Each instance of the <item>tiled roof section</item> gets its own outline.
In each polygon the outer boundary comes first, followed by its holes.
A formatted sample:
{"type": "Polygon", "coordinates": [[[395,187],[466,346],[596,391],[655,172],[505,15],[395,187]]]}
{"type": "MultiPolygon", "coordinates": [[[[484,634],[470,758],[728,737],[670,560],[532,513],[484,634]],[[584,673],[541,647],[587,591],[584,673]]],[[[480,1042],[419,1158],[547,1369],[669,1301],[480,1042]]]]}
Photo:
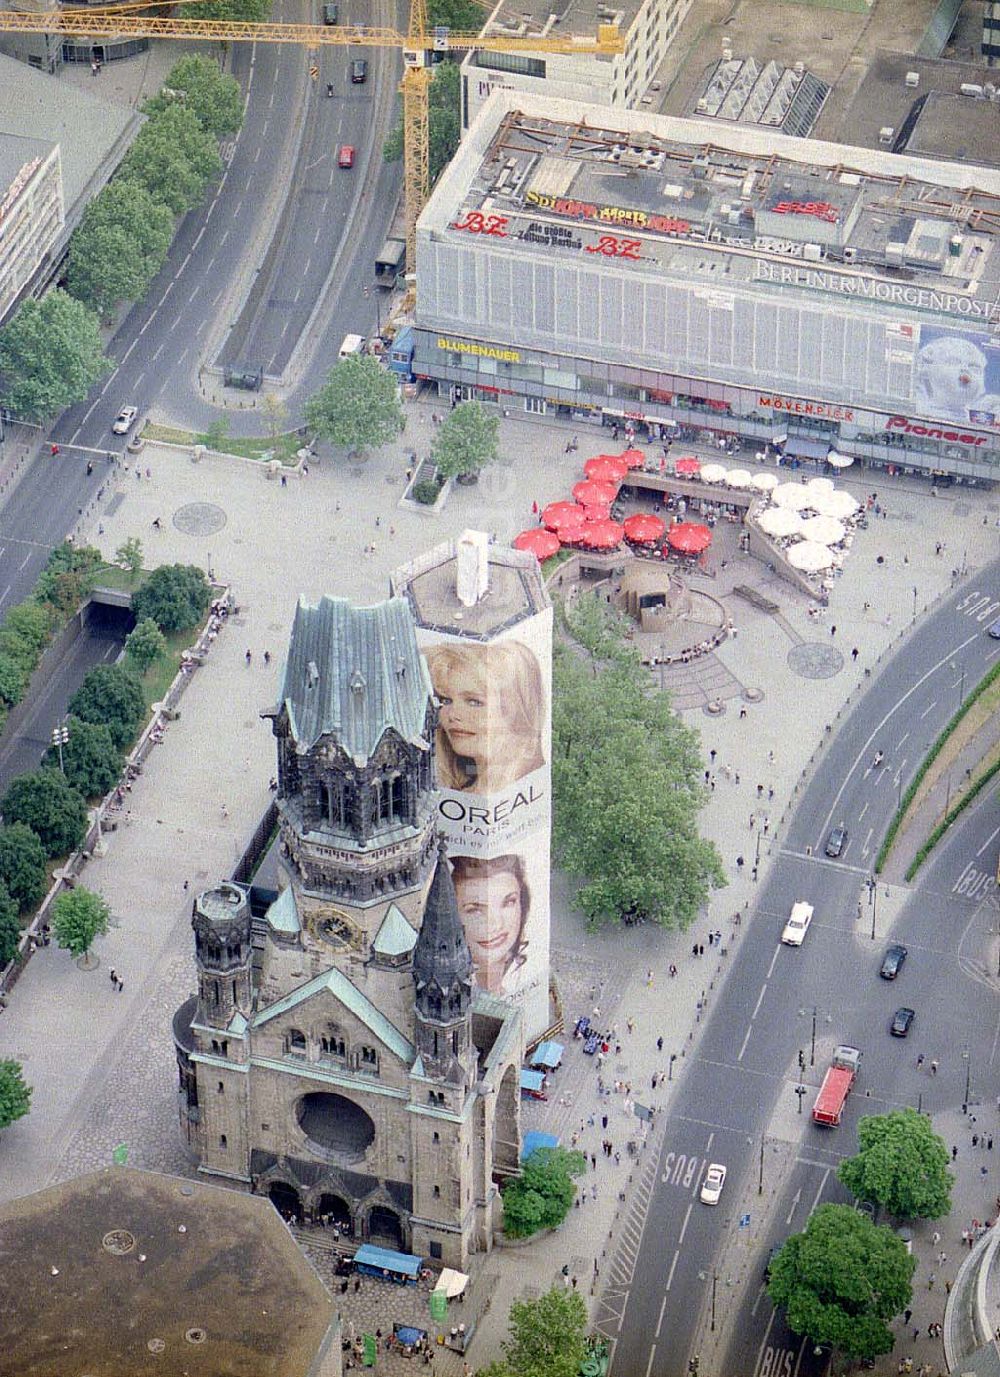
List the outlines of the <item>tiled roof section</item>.
{"type": "Polygon", "coordinates": [[[371,1031],[373,1035],[408,1067],[412,1064],[416,1050],[410,1042],[342,972],[332,969],[309,981],[281,999],[259,1011],[253,1019],[253,1026],[258,1027],[304,1003],[323,990],[327,990],[371,1031]]]}
{"type": "Polygon", "coordinates": [[[268,908],[266,917],[268,924],[274,931],[293,935],[301,931],[301,922],[299,916],[293,887],[289,885],[285,888],[274,902],[268,908]]]}
{"type": "Polygon", "coordinates": [[[391,904],[381,924],[372,944],[372,949],[376,954],[384,956],[401,956],[411,951],[417,940],[417,933],[408,922],[395,904],[391,904]]]}
{"type": "Polygon", "coordinates": [[[408,743],[430,747],[423,735],[427,706],[432,690],[426,665],[418,650],[412,616],[405,600],[397,597],[364,609],[342,599],[325,597],[315,606],[301,601],[297,607],[279,703],[287,706],[293,735],[298,745],[310,750],[323,736],[332,735],[356,762],[362,763],[371,757],[386,730],[393,729],[408,743]]]}

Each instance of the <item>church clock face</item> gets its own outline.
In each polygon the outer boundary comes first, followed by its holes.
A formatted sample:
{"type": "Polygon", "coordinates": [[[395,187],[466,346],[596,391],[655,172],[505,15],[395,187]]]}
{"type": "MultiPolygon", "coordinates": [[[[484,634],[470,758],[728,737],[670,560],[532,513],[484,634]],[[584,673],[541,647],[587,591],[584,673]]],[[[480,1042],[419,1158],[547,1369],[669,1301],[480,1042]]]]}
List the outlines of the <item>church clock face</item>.
{"type": "Polygon", "coordinates": [[[362,942],[362,929],[342,910],[330,908],[315,917],[315,928],[318,937],[334,945],[345,945],[360,949],[362,942]]]}

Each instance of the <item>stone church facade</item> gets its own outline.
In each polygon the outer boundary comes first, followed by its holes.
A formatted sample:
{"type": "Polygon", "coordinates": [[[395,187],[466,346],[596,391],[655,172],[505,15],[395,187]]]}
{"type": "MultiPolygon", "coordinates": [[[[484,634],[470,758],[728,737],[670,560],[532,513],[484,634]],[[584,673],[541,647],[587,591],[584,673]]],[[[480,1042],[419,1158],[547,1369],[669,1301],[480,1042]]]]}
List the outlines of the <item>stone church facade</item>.
{"type": "Polygon", "coordinates": [[[297,609],[279,702],[268,714],[277,743],[279,835],[284,887],[262,917],[253,917],[248,888],[228,881],[194,899],[193,913],[198,990],[174,1015],[181,1131],[202,1172],[244,1183],[294,1217],[330,1216],[353,1235],[463,1269],[472,1253],[489,1249],[500,1220],[498,1181],[518,1169],[520,1151],[519,1074],[525,1044],[520,1012],[507,1000],[474,990],[472,961],[458,914],[448,861],[435,829],[435,702],[409,607],[401,597],[367,609],[329,598],[297,609]]]}

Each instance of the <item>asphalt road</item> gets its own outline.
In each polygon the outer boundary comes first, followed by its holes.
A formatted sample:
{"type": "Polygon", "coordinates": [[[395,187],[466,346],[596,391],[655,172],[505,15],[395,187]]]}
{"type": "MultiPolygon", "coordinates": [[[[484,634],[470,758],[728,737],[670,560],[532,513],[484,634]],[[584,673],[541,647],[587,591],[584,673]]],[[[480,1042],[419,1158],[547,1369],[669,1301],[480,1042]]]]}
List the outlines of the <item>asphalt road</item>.
{"type": "MultiPolygon", "coordinates": [[[[673,1104],[642,1238],[630,1267],[632,1282],[624,1302],[613,1357],[614,1377],[669,1377],[686,1371],[696,1319],[710,1303],[710,1277],[740,1220],[736,1209],[746,1188],[755,1185],[763,1142],[766,1169],[774,1149],[766,1137],[773,1114],[794,1112],[800,1048],[809,1056],[814,1008],[817,1030],[816,1064],[806,1076],[817,1085],[832,1046],[851,1041],[865,1052],[860,1083],[841,1128],[823,1132],[806,1120],[799,1172],[804,1200],[817,1198],[815,1187],[839,1154],[854,1151],[857,1116],[921,1099],[930,1111],[961,1102],[964,1092],[964,1042],[975,1066],[991,1064],[997,1032],[994,994],[970,979],[958,960],[957,937],[968,905],[982,902],[987,854],[973,876],[959,876],[968,862],[952,840],[902,911],[893,934],[911,949],[908,962],[896,985],[877,979],[883,942],[871,942],[867,881],[884,827],[923,753],[957,707],[964,689],[977,681],[1000,653],[983,629],[997,612],[1000,560],[980,572],[975,589],[956,592],[907,638],[830,741],[790,823],[724,987],[717,998],[673,1104]],[[802,949],[781,948],[780,931],[794,901],[812,901],[817,912],[802,949]],[[728,1164],[729,1176],[719,1207],[705,1207],[697,1199],[702,1174],[711,1160],[728,1164]],[[909,1043],[888,1038],[887,1023],[902,1002],[919,1009],[909,1043]],[[850,830],[847,848],[837,861],[821,855],[829,828],[842,821],[850,830]],[[911,1050],[918,1042],[942,1063],[937,1078],[917,1072],[911,1050]],[[880,748],[887,763],[877,772],[870,764],[880,748]],[[968,891],[968,903],[956,903],[955,884],[968,891]]],[[[725,1370],[758,1373],[761,1325],[749,1326],[743,1360],[725,1370]]],[[[772,1326],[768,1373],[789,1342],[772,1326]]]]}

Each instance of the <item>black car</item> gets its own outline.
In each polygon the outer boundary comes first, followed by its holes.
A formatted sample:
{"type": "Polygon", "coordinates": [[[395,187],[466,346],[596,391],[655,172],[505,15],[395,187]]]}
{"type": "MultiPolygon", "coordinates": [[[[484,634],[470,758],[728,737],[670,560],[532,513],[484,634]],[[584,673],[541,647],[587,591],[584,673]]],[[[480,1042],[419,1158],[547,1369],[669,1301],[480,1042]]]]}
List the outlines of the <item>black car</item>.
{"type": "Polygon", "coordinates": [[[892,944],[886,950],[879,973],[882,979],[893,980],[897,977],[905,962],[907,955],[907,948],[899,944],[892,944]]]}
{"type": "Polygon", "coordinates": [[[351,65],[351,80],[353,84],[362,84],[366,82],[367,74],[367,60],[363,59],[355,59],[351,65]]]}
{"type": "Polygon", "coordinates": [[[903,1038],[907,1037],[916,1012],[912,1008],[904,1007],[899,1007],[894,1014],[890,1028],[891,1036],[903,1038]]]}
{"type": "Polygon", "coordinates": [[[830,833],[825,846],[825,854],[829,857],[835,858],[841,855],[847,840],[847,831],[844,826],[835,827],[830,833]]]}

